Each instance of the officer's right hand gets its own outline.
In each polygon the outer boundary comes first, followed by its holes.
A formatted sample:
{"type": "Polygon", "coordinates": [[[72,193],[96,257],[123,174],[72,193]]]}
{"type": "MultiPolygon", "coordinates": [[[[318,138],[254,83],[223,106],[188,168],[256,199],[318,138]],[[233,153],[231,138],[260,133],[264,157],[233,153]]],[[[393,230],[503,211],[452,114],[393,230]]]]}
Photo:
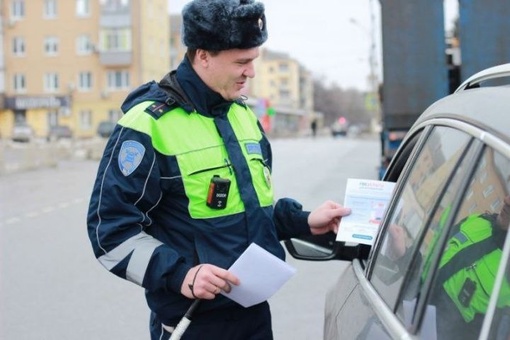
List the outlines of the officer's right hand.
{"type": "Polygon", "coordinates": [[[224,269],[210,264],[202,264],[191,268],[186,275],[182,285],[181,286],[181,294],[191,299],[214,299],[222,290],[228,293],[231,289],[231,284],[235,285],[239,285],[240,282],[238,278],[231,273],[224,269]]]}

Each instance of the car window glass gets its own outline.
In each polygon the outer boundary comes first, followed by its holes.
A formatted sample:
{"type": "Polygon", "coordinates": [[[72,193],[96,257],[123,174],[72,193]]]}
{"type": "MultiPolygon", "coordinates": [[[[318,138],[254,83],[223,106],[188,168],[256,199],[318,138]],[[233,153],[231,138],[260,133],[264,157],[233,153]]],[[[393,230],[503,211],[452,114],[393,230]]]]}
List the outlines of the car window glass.
{"type": "Polygon", "coordinates": [[[394,209],[390,209],[390,214],[385,223],[390,226],[399,226],[398,229],[388,228],[389,232],[385,233],[378,249],[375,249],[373,271],[370,279],[374,287],[390,308],[394,308],[405,274],[409,268],[411,256],[399,256],[407,247],[416,249],[416,245],[419,241],[422,231],[442,189],[446,180],[459,160],[469,141],[468,136],[450,128],[440,127],[434,129],[428,137],[415,161],[411,166],[409,176],[405,179],[394,209]],[[402,241],[399,249],[394,247],[394,237],[402,241]]]}
{"type": "MultiPolygon", "coordinates": [[[[490,334],[489,338],[494,339],[510,339],[510,309],[508,306],[510,298],[510,292],[508,286],[509,281],[510,283],[510,262],[508,262],[504,272],[505,276],[498,291],[497,306],[492,323],[491,322],[490,334]]],[[[508,259],[508,254],[506,254],[506,258],[508,259]]]]}
{"type": "MultiPolygon", "coordinates": [[[[452,209],[452,205],[463,190],[462,185],[466,182],[467,171],[472,168],[472,164],[478,149],[472,146],[463,156],[461,160],[453,171],[453,176],[450,176],[444,188],[444,192],[431,218],[423,229],[420,239],[416,239],[413,243],[401,251],[402,257],[396,259],[397,263],[402,263],[409,264],[407,275],[407,279],[403,284],[402,291],[397,308],[397,315],[402,322],[408,327],[415,322],[415,309],[421,295],[426,299],[426,294],[423,293],[423,286],[431,273],[430,269],[435,256],[439,256],[441,249],[440,237],[447,226],[452,209]]],[[[430,332],[435,333],[435,311],[433,308],[427,307],[425,311],[423,332],[422,333],[422,338],[436,338],[435,334],[433,336],[430,332]]],[[[401,228],[395,224],[390,226],[391,229],[401,228]]],[[[390,239],[393,243],[398,239],[390,239]]]]}
{"type": "MultiPolygon", "coordinates": [[[[436,318],[437,339],[452,339],[453,337],[465,339],[477,339],[480,332],[498,270],[507,229],[510,221],[510,197],[508,189],[510,162],[492,149],[487,148],[479,162],[474,176],[468,187],[459,210],[449,232],[430,295],[428,308],[435,309],[436,318]]],[[[510,286],[505,278],[500,291],[500,297],[497,304],[503,316],[510,306],[510,286]]],[[[503,339],[508,339],[509,331],[503,339]]]]}

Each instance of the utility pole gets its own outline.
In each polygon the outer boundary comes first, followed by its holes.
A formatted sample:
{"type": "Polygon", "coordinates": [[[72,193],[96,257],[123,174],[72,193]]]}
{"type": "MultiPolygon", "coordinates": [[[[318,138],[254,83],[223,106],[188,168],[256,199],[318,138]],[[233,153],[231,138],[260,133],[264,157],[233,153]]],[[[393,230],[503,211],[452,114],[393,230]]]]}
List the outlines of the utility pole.
{"type": "Polygon", "coordinates": [[[367,35],[369,42],[368,60],[369,66],[368,85],[369,89],[366,98],[365,105],[367,109],[372,113],[371,118],[371,127],[372,131],[377,132],[381,121],[381,116],[379,94],[379,81],[377,73],[376,37],[376,19],[374,5],[374,0],[369,0],[370,18],[370,25],[368,29],[361,24],[354,18],[350,18],[351,23],[361,28],[367,35]]]}

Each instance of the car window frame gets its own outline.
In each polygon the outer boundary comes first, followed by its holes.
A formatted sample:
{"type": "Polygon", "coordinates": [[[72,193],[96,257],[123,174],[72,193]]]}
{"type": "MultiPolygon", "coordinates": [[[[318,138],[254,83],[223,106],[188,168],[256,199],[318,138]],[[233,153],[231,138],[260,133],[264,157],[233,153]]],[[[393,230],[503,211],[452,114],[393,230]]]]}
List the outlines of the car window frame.
{"type": "MultiPolygon", "coordinates": [[[[416,335],[421,329],[426,310],[427,305],[439,271],[438,269],[440,260],[444,253],[446,245],[452,229],[455,225],[460,210],[463,204],[464,198],[469,188],[469,184],[474,178],[478,170],[478,165],[488,149],[492,150],[499,153],[510,161],[510,146],[499,138],[492,135],[488,135],[482,129],[478,129],[480,133],[477,137],[470,134],[471,138],[470,149],[474,150],[473,158],[469,170],[465,174],[460,185],[463,189],[452,203],[452,211],[445,222],[447,226],[442,232],[438,245],[434,251],[433,257],[431,265],[434,268],[433,275],[428,276],[420,292],[420,299],[417,303],[416,310],[411,326],[407,329],[411,334],[416,335]],[[423,291],[427,294],[423,296],[423,291]]],[[[479,335],[479,339],[485,339],[489,337],[497,309],[497,303],[505,274],[506,269],[509,265],[510,249],[510,232],[506,234],[502,251],[501,260],[499,264],[491,296],[479,335]]],[[[444,196],[444,191],[438,200],[439,202],[444,196]]]]}
{"type": "MultiPolygon", "coordinates": [[[[428,124],[419,137],[418,144],[411,152],[411,157],[406,161],[398,179],[396,188],[384,218],[380,225],[381,230],[378,235],[370,254],[370,259],[367,270],[367,279],[371,282],[377,259],[377,255],[379,255],[383,246],[384,236],[389,226],[394,212],[397,208],[404,189],[412,172],[413,166],[422,153],[424,147],[430,139],[430,137],[435,130],[443,127],[450,128],[452,127],[436,124],[428,124]]],[[[448,178],[443,186],[439,190],[439,195],[424,223],[423,229],[417,237],[416,242],[416,246],[411,255],[411,259],[409,264],[410,268],[416,260],[419,252],[418,250],[423,242],[427,230],[429,229],[431,220],[438,208],[439,204],[445,193],[447,185],[455,173],[455,171],[448,173],[448,178]]],[[[468,138],[466,144],[462,150],[462,154],[454,166],[456,170],[463,159],[472,147],[474,138],[460,129],[468,138]]],[[[410,273],[407,273],[402,279],[402,284],[399,288],[394,304],[390,308],[396,313],[398,303],[401,299],[402,291],[409,279],[410,273]]],[[[467,174],[471,174],[473,170],[473,162],[472,162],[463,176],[462,181],[466,181],[467,174]]],[[[480,150],[473,154],[473,161],[478,157],[480,150]]],[[[439,250],[435,249],[433,256],[434,260],[439,250]]],[[[443,245],[442,234],[438,244],[443,245]]],[[[456,213],[457,206],[453,206],[452,212],[456,213]]]]}
{"type": "Polygon", "coordinates": [[[400,197],[404,186],[403,185],[409,176],[409,166],[414,163],[421,152],[433,128],[432,124],[413,131],[408,133],[389,166],[387,171],[382,180],[387,181],[395,182],[396,184],[392,197],[388,204],[388,208],[380,225],[380,230],[376,236],[374,243],[370,251],[369,256],[366,262],[365,275],[368,281],[372,275],[376,252],[381,248],[383,239],[382,235],[385,233],[388,223],[388,216],[391,216],[398,203],[397,197],[400,197]],[[400,164],[401,154],[409,153],[409,157],[400,164]],[[395,168],[400,168],[400,172],[397,173],[395,168]],[[409,147],[412,150],[408,151],[409,147]]]}
{"type": "MultiPolygon", "coordinates": [[[[429,121],[424,122],[416,127],[417,131],[429,128],[428,134],[434,126],[445,126],[460,130],[469,135],[472,139],[469,148],[476,148],[474,156],[475,159],[480,159],[487,148],[491,148],[510,160],[510,148],[508,141],[504,141],[499,137],[489,133],[481,127],[475,126],[463,121],[456,121],[446,118],[433,118],[429,121]]],[[[496,309],[499,292],[501,288],[506,268],[509,264],[510,246],[510,232],[506,237],[504,246],[502,250],[502,258],[498,270],[492,296],[491,296],[480,334],[481,338],[487,337],[491,329],[496,309]]],[[[466,185],[473,177],[477,168],[477,162],[473,162],[464,175],[463,181],[464,193],[456,198],[454,205],[455,211],[448,218],[447,223],[449,227],[443,231],[441,242],[441,246],[436,248],[434,256],[439,257],[433,259],[436,268],[446,242],[448,233],[451,229],[453,220],[457,217],[458,211],[462,203],[462,199],[466,189],[466,185]]],[[[425,313],[425,309],[428,296],[418,301],[416,316],[409,330],[410,333],[415,334],[420,331],[425,313]]],[[[374,254],[381,245],[374,244],[365,273],[368,280],[373,269],[373,261],[372,251],[374,254]]],[[[424,287],[428,295],[437,273],[437,269],[435,269],[433,275],[425,282],[424,287]]],[[[410,175],[406,165],[401,171],[407,176],[410,175]]],[[[423,147],[425,137],[421,137],[419,148],[423,147]]],[[[386,216],[382,223],[381,228],[387,226],[386,216]]],[[[417,152],[415,152],[412,160],[415,160],[417,152]]],[[[399,177],[400,184],[404,180],[399,177]]],[[[391,176],[391,171],[389,175],[384,178],[391,176]]],[[[444,191],[440,197],[444,196],[444,191]]],[[[398,319],[396,315],[393,316],[398,319]]]]}
{"type": "MultiPolygon", "coordinates": [[[[481,156],[486,147],[490,147],[499,152],[506,157],[510,158],[510,149],[502,139],[489,134],[481,128],[462,121],[456,121],[446,118],[433,118],[418,125],[411,131],[396,155],[406,152],[410,153],[408,160],[403,160],[404,165],[392,161],[383,180],[397,180],[395,192],[389,205],[389,210],[381,224],[381,230],[378,234],[371,250],[360,282],[365,292],[369,287],[372,292],[371,304],[375,307],[380,306],[383,300],[369,281],[373,271],[374,261],[374,255],[380,250],[382,235],[388,224],[388,217],[396,206],[396,197],[400,197],[403,185],[410,174],[409,167],[415,161],[434,127],[445,126],[459,130],[470,136],[470,141],[465,149],[464,153],[474,147],[478,149],[474,154],[475,159],[481,156]],[[406,148],[412,148],[411,153],[406,148]],[[400,172],[394,172],[399,168],[400,172]]],[[[487,334],[490,330],[497,300],[497,294],[493,294],[488,309],[480,335],[487,334]]],[[[427,299],[421,299],[421,305],[416,307],[420,309],[412,323],[412,327],[405,331],[416,335],[422,324],[427,299]]],[[[388,331],[395,335],[402,334],[403,325],[395,314],[396,310],[393,308],[391,317],[387,321],[388,331]]],[[[501,262],[498,272],[498,280],[494,288],[499,290],[500,284],[508,258],[510,251],[510,245],[507,241],[510,237],[509,232],[503,251],[504,261],[501,262]]],[[[462,181],[469,181],[476,170],[476,162],[472,163],[465,171],[462,181]]],[[[462,194],[456,198],[455,213],[450,215],[448,219],[454,219],[462,202],[462,194]]],[[[447,232],[443,232],[441,241],[443,246],[446,241],[447,232]]],[[[437,247],[435,256],[442,253],[442,247],[437,247]]],[[[381,311],[389,309],[385,304],[381,311]]],[[[433,281],[426,283],[428,288],[433,281]]],[[[443,187],[441,198],[445,195],[443,187]]],[[[449,223],[448,231],[450,230],[451,220],[449,223]]],[[[438,209],[436,205],[434,212],[438,209]]]]}
{"type": "MultiPolygon", "coordinates": [[[[436,118],[431,120],[437,121],[438,125],[442,124],[463,130],[481,143],[482,146],[478,157],[482,156],[485,149],[490,148],[510,160],[510,141],[501,139],[499,135],[491,134],[482,127],[469,124],[463,121],[451,121],[447,119],[436,118]]],[[[487,338],[490,332],[496,310],[498,296],[502,285],[502,281],[505,276],[505,271],[509,261],[510,253],[510,233],[507,234],[502,252],[502,259],[499,265],[493,290],[479,336],[481,338],[487,338]]],[[[477,165],[473,163],[470,178],[474,175],[477,165]]],[[[461,203],[459,202],[456,208],[458,211],[461,203]]],[[[456,213],[451,215],[456,215],[456,213]]]]}
{"type": "Polygon", "coordinates": [[[403,338],[407,336],[409,332],[400,321],[395,314],[395,310],[390,308],[382,298],[373,286],[370,280],[370,276],[373,270],[374,259],[377,249],[380,249],[382,240],[383,226],[388,224],[387,217],[391,211],[395,209],[397,200],[396,197],[400,197],[403,185],[401,184],[409,175],[408,169],[418,156],[426,143],[428,137],[433,129],[433,125],[424,124],[418,128],[409,131],[390,164],[383,180],[388,181],[390,178],[396,182],[396,187],[388,206],[389,210],[381,222],[381,229],[377,235],[368,257],[364,263],[356,259],[353,260],[353,269],[360,285],[360,288],[373,307],[374,312],[383,323],[386,330],[392,338],[403,338]],[[409,156],[400,165],[401,154],[408,152],[409,156]],[[401,170],[397,173],[395,169],[401,170]]]}

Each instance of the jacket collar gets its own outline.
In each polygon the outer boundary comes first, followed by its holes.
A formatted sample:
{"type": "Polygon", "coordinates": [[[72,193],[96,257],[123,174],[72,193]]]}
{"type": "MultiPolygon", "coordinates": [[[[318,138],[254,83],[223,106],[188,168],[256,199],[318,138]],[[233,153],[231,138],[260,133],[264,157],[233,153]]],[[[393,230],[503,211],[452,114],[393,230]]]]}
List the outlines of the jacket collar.
{"type": "Polygon", "coordinates": [[[209,117],[225,114],[228,110],[232,102],[226,100],[218,93],[209,88],[196,73],[186,55],[183,60],[177,68],[176,76],[180,85],[199,113],[209,117]]]}

